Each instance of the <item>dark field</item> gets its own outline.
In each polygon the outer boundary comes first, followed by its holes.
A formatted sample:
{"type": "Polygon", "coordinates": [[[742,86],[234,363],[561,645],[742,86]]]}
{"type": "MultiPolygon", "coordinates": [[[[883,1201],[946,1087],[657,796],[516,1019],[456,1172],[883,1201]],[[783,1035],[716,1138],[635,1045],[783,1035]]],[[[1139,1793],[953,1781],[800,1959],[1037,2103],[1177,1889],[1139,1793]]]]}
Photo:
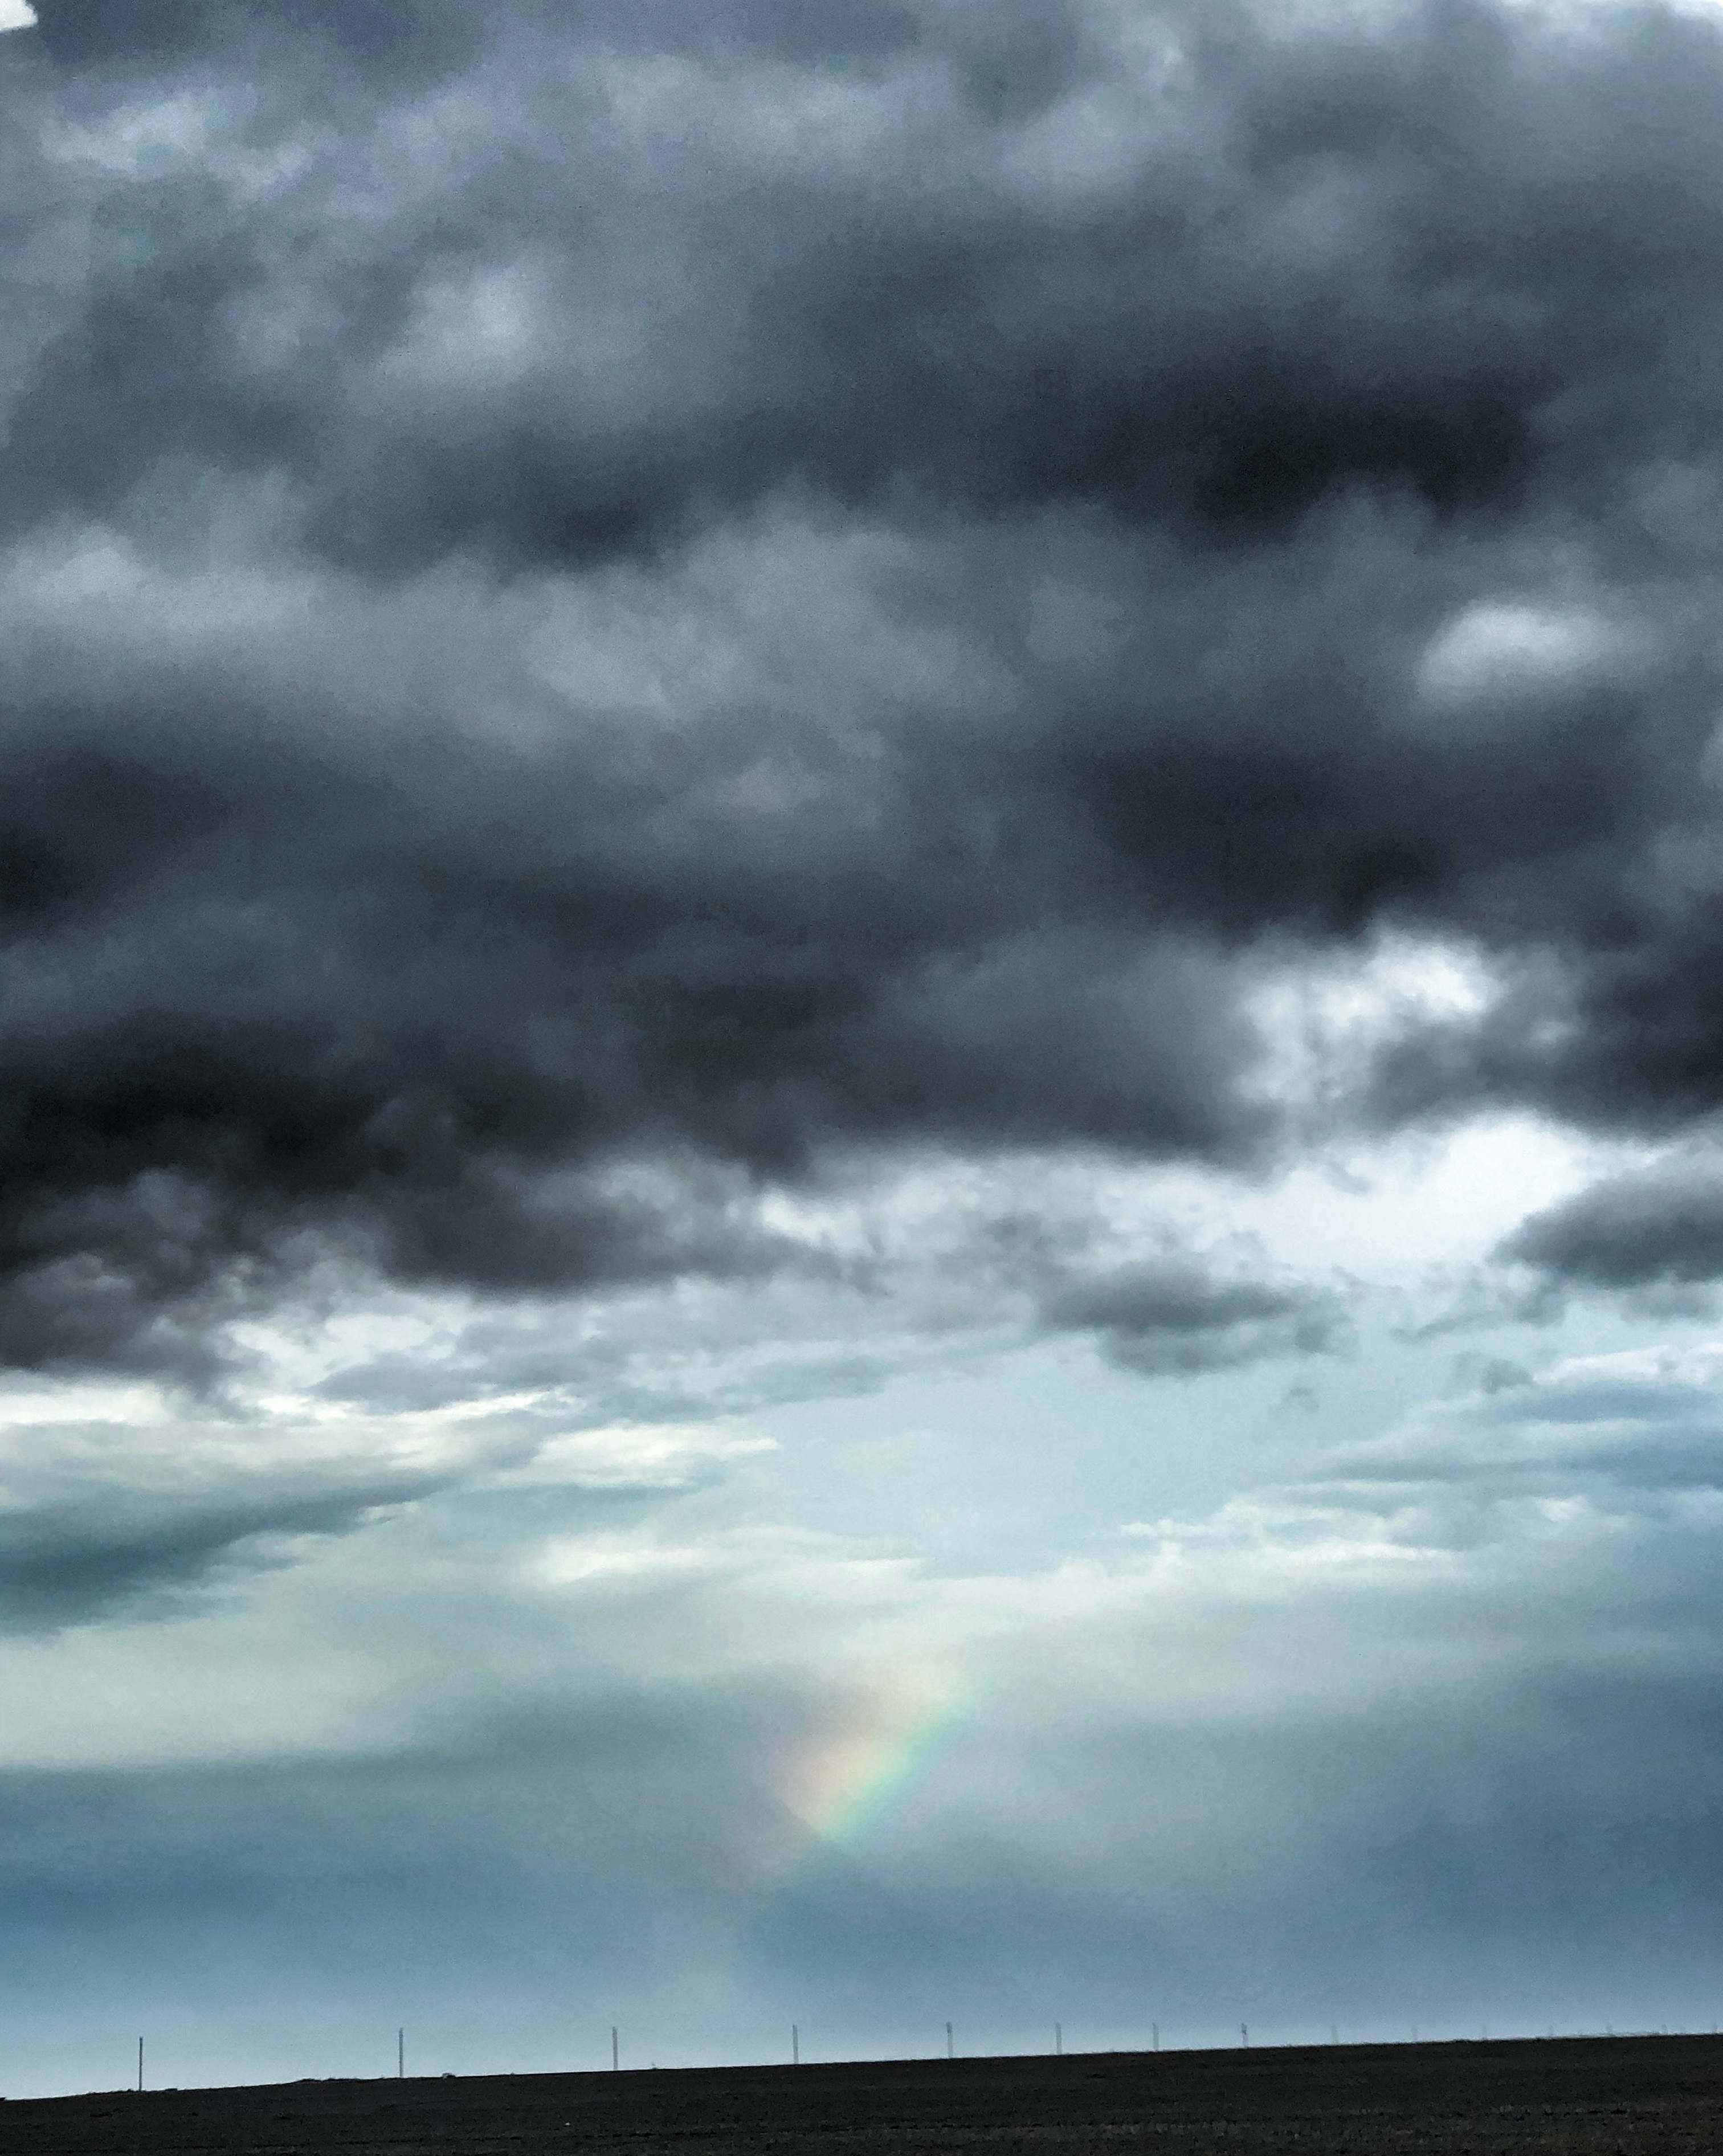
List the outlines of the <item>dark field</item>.
{"type": "Polygon", "coordinates": [[[270,2087],[8,2101],[0,2110],[9,2156],[80,2151],[460,2152],[460,2156],[521,2156],[570,2148],[628,2156],[732,2156],[732,2152],[1032,2151],[1279,2152],[1436,2152],[1474,2156],[1520,2150],[1715,2156],[1723,2149],[1723,2039],[1648,2037],[993,2059],[427,2080],[312,2082],[270,2087]]]}

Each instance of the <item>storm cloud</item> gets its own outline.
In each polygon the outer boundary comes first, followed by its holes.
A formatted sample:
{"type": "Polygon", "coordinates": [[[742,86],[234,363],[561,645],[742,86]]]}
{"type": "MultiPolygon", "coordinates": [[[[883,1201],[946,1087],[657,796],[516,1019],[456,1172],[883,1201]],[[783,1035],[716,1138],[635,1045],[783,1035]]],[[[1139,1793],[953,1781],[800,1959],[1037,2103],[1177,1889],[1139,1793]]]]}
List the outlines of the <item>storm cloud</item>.
{"type": "Polygon", "coordinates": [[[233,1299],[332,1249],[401,1279],[577,1284],[769,1261],[746,1236],[687,1228],[706,1163],[772,1184],[854,1147],[1102,1144],[1136,1157],[1264,1160],[1306,1125],[1263,1083],[1262,980],[1405,935],[1469,953],[1485,986],[1461,1014],[1416,1009],[1320,1086],[1324,1116],[1378,1126],[1519,1101],[1597,1127],[1673,1129],[1718,1102],[1715,560],[1719,244],[1723,221],[1723,69],[1710,20],[1633,9],[1561,23],[1453,4],[1298,28],[1242,10],[1162,11],[1128,48],[1099,13],[886,9],[823,36],[780,15],[444,8],[391,15],[167,8],[119,18],[54,6],[6,51],[24,196],[64,238],[23,259],[46,340],[28,354],[12,414],[8,1323],[24,1361],[170,1361],[233,1299]],[[674,1223],[613,1207],[592,1186],[620,1161],[686,1168],[674,1223]]]}

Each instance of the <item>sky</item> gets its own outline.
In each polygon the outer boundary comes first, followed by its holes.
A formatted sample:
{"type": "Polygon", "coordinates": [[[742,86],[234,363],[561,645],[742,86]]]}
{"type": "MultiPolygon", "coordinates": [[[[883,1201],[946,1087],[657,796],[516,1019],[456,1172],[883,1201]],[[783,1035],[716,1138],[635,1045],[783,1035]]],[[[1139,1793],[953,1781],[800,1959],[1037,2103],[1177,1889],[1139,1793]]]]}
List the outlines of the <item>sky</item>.
{"type": "Polygon", "coordinates": [[[1,44],[6,236],[4,1218],[6,2065],[13,2094],[151,2081],[177,2085],[393,2071],[546,2070],[726,2061],[897,2055],[1089,2048],[1714,2025],[1723,1987],[1723,9],[1586,0],[13,0],[1,44]]]}

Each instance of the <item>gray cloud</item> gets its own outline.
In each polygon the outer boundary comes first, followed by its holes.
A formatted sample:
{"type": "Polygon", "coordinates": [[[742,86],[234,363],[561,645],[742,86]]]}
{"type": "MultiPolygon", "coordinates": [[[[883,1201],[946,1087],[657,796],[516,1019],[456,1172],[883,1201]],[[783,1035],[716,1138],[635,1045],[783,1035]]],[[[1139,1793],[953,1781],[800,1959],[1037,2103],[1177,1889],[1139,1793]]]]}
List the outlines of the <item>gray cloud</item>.
{"type": "Polygon", "coordinates": [[[772,11],[315,10],[55,10],[5,54],[41,316],[12,414],[8,1056],[8,1350],[23,1363],[203,1368],[216,1327],[334,1260],[495,1293],[764,1269],[788,1261],[736,1191],[808,1179],[856,1147],[1084,1146],[1235,1164],[1272,1159],[1309,1126],[1262,1085],[1264,974],[1405,934],[1477,952],[1492,993],[1466,1016],[1402,1015],[1366,1069],[1317,1089],[1329,1120],[1403,1122],[1516,1101],[1598,1126],[1678,1129],[1718,1104],[1713,557],[1723,34],[1695,17],[1601,11],[1580,35],[1520,12],[1450,5],[1280,35],[1250,15],[1170,13],[1152,64],[1090,12],[880,8],[820,28],[772,11]],[[619,1167],[664,1178],[651,1204],[614,1195],[619,1167]]]}
{"type": "Polygon", "coordinates": [[[1337,1352],[1348,1340],[1346,1298],[1337,1291],[1303,1283],[1226,1274],[1182,1258],[1125,1266],[1108,1275],[1073,1281],[1052,1295],[1044,1306],[1044,1321],[1054,1329],[1093,1330],[1110,1360],[1145,1374],[1194,1374],[1286,1355],[1337,1352]]]}
{"type": "Polygon", "coordinates": [[[1500,1256],[1536,1266],[1559,1279],[1588,1287],[1617,1290],[1706,1283],[1723,1279],[1723,1178],[1712,1158],[1695,1157],[1664,1165],[1654,1171],[1606,1180],[1528,1219],[1501,1247],[1500,1256]]]}
{"type": "Polygon", "coordinates": [[[0,1615],[9,1630],[35,1633],[125,1615],[177,1614],[187,1607],[188,1594],[282,1562],[300,1537],[351,1532],[391,1507],[427,1494],[437,1480],[408,1473],[379,1476],[368,1485],[305,1490],[305,1476],[283,1478],[301,1487],[163,1502],[159,1495],[87,1489],[74,1504],[22,1509],[7,1522],[3,1583],[0,1583],[0,1615]]]}
{"type": "MultiPolygon", "coordinates": [[[[687,10],[654,11],[619,38],[613,18],[445,7],[391,41],[322,8],[279,41],[283,89],[244,100],[240,131],[265,145],[344,89],[326,156],[260,205],[200,175],[139,191],[77,342],[26,404],[15,501],[64,497],[107,511],[175,458],[285,476],[312,543],[369,567],[468,547],[566,562],[650,542],[796,481],[852,503],[907,489],[991,509],[1063,498],[1106,501],[1128,516],[1272,526],[1348,485],[1403,488],[1442,513],[1591,495],[1601,448],[1620,467],[1679,454],[1705,404],[1685,365],[1709,318],[1689,266],[1718,236],[1702,146],[1717,116],[1715,34],[1678,16],[1622,15],[1595,45],[1474,5],[1413,10],[1391,26],[1279,36],[1242,10],[1165,13],[1175,59],[1135,81],[1136,152],[1075,195],[1032,130],[1100,117],[1088,98],[1126,90],[1101,19],[1077,7],[987,24],[980,10],[902,8],[810,45],[738,10],[715,31],[687,10]],[[455,350],[412,353],[425,306],[491,271],[531,274],[531,321],[487,381],[455,350]],[[411,50],[434,45],[472,99],[464,126],[417,184],[379,172],[390,115],[423,85],[411,50]],[[785,155],[770,108],[808,98],[818,65],[841,104],[820,152],[785,155]],[[670,51],[689,71],[635,84],[628,69],[670,51]],[[1646,144],[1674,132],[1700,161],[1656,158],[1646,144]],[[875,149],[882,126],[895,155],[856,158],[845,121],[875,149]]],[[[227,60],[228,95],[258,34],[252,11],[167,9],[156,54],[227,60]]]]}
{"type": "Polygon", "coordinates": [[[587,1521],[623,1523],[722,1477],[721,1444],[690,1442],[663,1454],[608,1456],[604,1448],[535,1476],[534,1465],[547,1443],[581,1439],[601,1418],[556,1395],[482,1424],[470,1442],[427,1460],[407,1457],[360,1430],[343,1453],[318,1455],[309,1429],[231,1426],[223,1452],[211,1453],[208,1429],[181,1428],[178,1454],[151,1456],[138,1431],[57,1428],[12,1464],[4,1530],[0,1622],[13,1633],[44,1634],[109,1621],[184,1617],[258,1573],[304,1559],[312,1539],[352,1534],[406,1507],[445,1499],[459,1507],[481,1506],[510,1475],[526,1482],[526,1514],[536,1501],[563,1529],[587,1521]]]}
{"type": "Polygon", "coordinates": [[[119,1399],[104,1419],[30,1421],[30,1399],[5,1401],[8,1499],[1,1529],[0,1622],[13,1631],[42,1634],[106,1622],[191,1616],[259,1573],[309,1559],[320,1539],[350,1535],[408,1509],[443,1505],[470,1531],[487,1506],[514,1504],[521,1527],[628,1522],[721,1481],[737,1437],[724,1419],[721,1377],[679,1398],[674,1382],[633,1382],[621,1352],[540,1353],[537,1370],[492,1341],[486,1368],[474,1374],[470,1336],[437,1358],[375,1356],[300,1394],[276,1373],[273,1393],[250,1374],[193,1400],[155,1388],[119,1399]],[[677,1426],[676,1409],[700,1416],[700,1428],[677,1426]]]}
{"type": "Polygon", "coordinates": [[[1535,1377],[1515,1366],[1490,1363],[1479,1374],[1478,1390],[1425,1410],[1402,1433],[1337,1456],[1310,1479],[1345,1486],[1356,1502],[1392,1511],[1428,1497],[1435,1518],[1451,1519],[1450,1506],[1474,1524],[1494,1517],[1498,1532],[1503,1509],[1534,1499],[1570,1503],[1577,1496],[1600,1514],[1633,1520],[1647,1498],[1723,1487],[1723,1414],[1720,1414],[1717,1353],[1712,1349],[1683,1357],[1666,1350],[1573,1358],[1535,1377]]]}

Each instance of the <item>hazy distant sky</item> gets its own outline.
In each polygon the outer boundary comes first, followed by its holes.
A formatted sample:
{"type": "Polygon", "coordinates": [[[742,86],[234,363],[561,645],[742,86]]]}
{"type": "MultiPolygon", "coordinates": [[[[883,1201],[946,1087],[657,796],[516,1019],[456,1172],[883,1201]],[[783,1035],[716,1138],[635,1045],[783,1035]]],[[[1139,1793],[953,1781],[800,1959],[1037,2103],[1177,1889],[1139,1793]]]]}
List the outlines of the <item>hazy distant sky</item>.
{"type": "Polygon", "coordinates": [[[47,0],[2,41],[7,229],[5,1250],[7,2083],[14,2092],[118,2084],[141,2032],[162,2082],[392,2071],[526,2067],[709,2061],[888,2052],[1097,2046],[1508,2030],[1713,2024],[1723,1987],[1723,8],[1454,0],[47,0]]]}

